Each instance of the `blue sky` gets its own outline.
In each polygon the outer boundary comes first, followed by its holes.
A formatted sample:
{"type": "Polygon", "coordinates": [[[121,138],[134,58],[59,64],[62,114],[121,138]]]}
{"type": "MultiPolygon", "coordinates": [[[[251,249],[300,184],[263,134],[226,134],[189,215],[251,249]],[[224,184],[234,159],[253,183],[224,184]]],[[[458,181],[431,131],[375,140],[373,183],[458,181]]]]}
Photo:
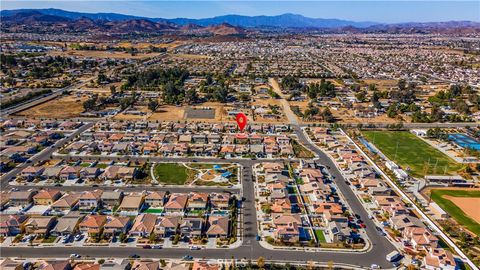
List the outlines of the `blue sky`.
{"type": "Polygon", "coordinates": [[[111,12],[150,17],[173,18],[177,17],[200,18],[210,17],[228,14],[253,15],[277,15],[285,13],[293,13],[316,18],[335,18],[359,21],[370,21],[390,23],[405,22],[423,22],[457,20],[463,20],[480,21],[480,1],[435,1],[431,0],[417,1],[395,1],[391,0],[377,1],[362,1],[358,0],[350,1],[267,1],[228,0],[224,1],[153,1],[112,1],[80,1],[76,0],[64,1],[51,0],[47,1],[1,0],[1,9],[34,8],[58,8],[72,11],[91,12],[111,12]]]}

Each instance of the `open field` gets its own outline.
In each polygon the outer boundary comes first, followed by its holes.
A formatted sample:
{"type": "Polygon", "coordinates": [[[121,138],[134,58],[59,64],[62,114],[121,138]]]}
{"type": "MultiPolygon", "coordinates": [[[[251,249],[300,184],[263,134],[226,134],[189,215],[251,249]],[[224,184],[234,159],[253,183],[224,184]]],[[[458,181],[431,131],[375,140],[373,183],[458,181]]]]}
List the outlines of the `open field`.
{"type": "Polygon", "coordinates": [[[148,117],[148,120],[153,121],[175,121],[182,120],[184,117],[184,108],[182,107],[178,107],[171,105],[162,105],[157,108],[157,110],[148,117]]]}
{"type": "Polygon", "coordinates": [[[480,235],[479,213],[478,209],[480,197],[480,190],[465,190],[437,189],[433,189],[430,196],[433,201],[434,201],[452,217],[461,225],[466,227],[470,231],[476,235],[480,235]],[[475,199],[475,201],[469,200],[464,199],[475,199]]]}
{"type": "Polygon", "coordinates": [[[188,170],[185,166],[177,164],[169,163],[161,163],[154,166],[154,174],[158,181],[164,184],[171,185],[183,185],[187,182],[188,178],[188,170]]]}
{"type": "Polygon", "coordinates": [[[127,47],[125,48],[132,47],[138,49],[147,49],[151,46],[158,48],[167,48],[167,50],[173,49],[178,46],[185,44],[185,42],[180,41],[176,41],[168,43],[158,43],[140,42],[136,43],[123,41],[116,44],[120,47],[127,47]]]}
{"type": "Polygon", "coordinates": [[[419,177],[430,174],[454,174],[463,167],[461,164],[457,163],[439,151],[417,137],[413,134],[405,131],[362,131],[363,135],[390,159],[397,163],[405,169],[409,169],[411,174],[416,177],[419,177]]]}
{"type": "Polygon", "coordinates": [[[86,96],[81,96],[79,97],[72,95],[68,96],[61,96],[55,99],[31,108],[27,110],[19,112],[17,115],[21,116],[30,117],[63,118],[79,117],[77,116],[84,111],[83,106],[83,102],[89,98],[86,96]]]}
{"type": "Polygon", "coordinates": [[[375,84],[378,89],[382,91],[389,90],[390,88],[395,87],[397,86],[397,82],[396,80],[382,79],[366,79],[362,80],[364,85],[366,85],[375,84]]]}
{"type": "Polygon", "coordinates": [[[172,54],[171,56],[172,58],[189,59],[206,59],[210,58],[210,57],[206,55],[194,54],[172,54]]]}
{"type": "Polygon", "coordinates": [[[131,54],[126,52],[108,51],[103,51],[73,50],[68,50],[64,52],[58,51],[53,51],[49,52],[49,55],[54,56],[74,56],[81,57],[102,58],[125,59],[141,59],[153,57],[160,55],[160,53],[138,53],[132,56],[131,54]]]}
{"type": "Polygon", "coordinates": [[[150,111],[147,106],[135,106],[135,108],[133,109],[128,110],[131,111],[137,111],[142,113],[143,114],[139,114],[125,113],[125,111],[116,115],[113,117],[114,119],[123,120],[146,120],[147,117],[150,112],[150,111]]]}
{"type": "MultiPolygon", "coordinates": [[[[331,108],[330,109],[335,118],[340,119],[340,121],[344,123],[357,124],[380,123],[397,123],[398,121],[397,119],[388,117],[388,116],[384,114],[376,117],[368,118],[357,117],[352,109],[342,108],[337,109],[331,108]]],[[[408,122],[411,120],[407,117],[403,117],[406,122],[408,122]]]]}

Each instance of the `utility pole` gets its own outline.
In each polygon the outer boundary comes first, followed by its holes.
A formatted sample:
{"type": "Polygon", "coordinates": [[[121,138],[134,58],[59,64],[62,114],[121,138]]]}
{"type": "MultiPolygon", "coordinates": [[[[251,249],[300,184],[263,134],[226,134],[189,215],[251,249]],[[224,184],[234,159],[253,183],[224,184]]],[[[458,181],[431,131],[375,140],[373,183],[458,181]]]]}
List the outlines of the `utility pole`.
{"type": "Polygon", "coordinates": [[[395,158],[394,156],[395,163],[397,160],[397,155],[398,147],[399,143],[397,139],[397,141],[395,153],[395,158]]]}

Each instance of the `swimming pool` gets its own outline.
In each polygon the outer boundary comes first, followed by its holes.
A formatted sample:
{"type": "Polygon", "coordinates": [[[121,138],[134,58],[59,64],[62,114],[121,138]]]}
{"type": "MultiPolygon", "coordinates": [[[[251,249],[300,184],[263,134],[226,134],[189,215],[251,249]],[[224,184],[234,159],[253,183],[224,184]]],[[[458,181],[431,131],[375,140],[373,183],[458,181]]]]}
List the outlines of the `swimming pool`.
{"type": "Polygon", "coordinates": [[[480,142],[473,138],[467,135],[459,133],[454,133],[456,134],[450,134],[448,137],[448,139],[453,141],[458,145],[464,148],[467,148],[475,150],[480,150],[480,142]]]}

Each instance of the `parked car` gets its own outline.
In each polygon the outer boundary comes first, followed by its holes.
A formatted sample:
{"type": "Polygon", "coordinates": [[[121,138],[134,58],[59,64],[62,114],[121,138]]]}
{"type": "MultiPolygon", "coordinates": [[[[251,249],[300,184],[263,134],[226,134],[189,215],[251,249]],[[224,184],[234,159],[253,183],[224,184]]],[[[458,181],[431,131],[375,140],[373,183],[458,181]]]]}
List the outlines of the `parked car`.
{"type": "Polygon", "coordinates": [[[182,260],[189,261],[193,260],[193,257],[190,255],[186,255],[184,256],[183,256],[182,260]]]}

